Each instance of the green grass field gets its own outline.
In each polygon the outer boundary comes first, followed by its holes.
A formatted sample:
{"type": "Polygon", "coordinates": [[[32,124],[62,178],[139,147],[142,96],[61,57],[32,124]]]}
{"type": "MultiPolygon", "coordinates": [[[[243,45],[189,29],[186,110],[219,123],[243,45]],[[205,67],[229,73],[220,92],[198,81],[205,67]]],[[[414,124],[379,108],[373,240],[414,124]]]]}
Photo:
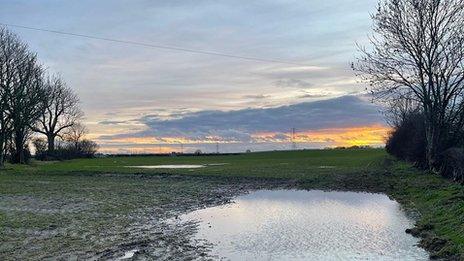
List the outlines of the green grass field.
{"type": "MultiPolygon", "coordinates": [[[[113,256],[114,246],[123,247],[128,238],[150,244],[163,241],[159,237],[183,245],[190,234],[188,228],[183,228],[166,235],[161,220],[201,207],[220,204],[243,190],[259,188],[262,184],[269,188],[286,184],[294,188],[360,191],[386,193],[400,202],[408,209],[419,214],[418,225],[413,232],[423,238],[422,245],[431,251],[432,255],[440,257],[456,257],[464,253],[464,188],[436,175],[419,171],[407,164],[392,159],[381,149],[363,150],[315,150],[288,152],[271,152],[224,156],[172,157],[111,157],[60,162],[35,162],[27,166],[8,166],[0,172],[0,236],[3,243],[0,247],[0,256],[3,260],[13,251],[26,259],[32,256],[47,257],[46,252],[52,256],[77,257],[113,256]],[[167,164],[218,164],[199,169],[147,169],[127,168],[131,166],[167,164]],[[155,217],[152,226],[144,227],[147,216],[155,217]],[[97,241],[99,237],[111,238],[104,242],[97,241]],[[30,248],[31,243],[37,247],[30,248]]],[[[180,253],[162,253],[175,256],[180,253]]]]}
{"type": "Polygon", "coordinates": [[[254,153],[237,155],[217,156],[156,157],[150,156],[136,157],[110,157],[94,159],[83,159],[60,162],[35,162],[28,166],[8,166],[7,171],[11,173],[42,173],[53,174],[79,172],[84,173],[147,173],[158,174],[162,173],[181,174],[193,174],[211,176],[276,178],[295,179],[308,179],[322,174],[356,172],[366,168],[381,158],[386,157],[383,149],[373,149],[371,150],[318,150],[274,152],[254,153]],[[221,164],[225,165],[190,170],[180,169],[165,170],[167,169],[149,170],[128,168],[128,166],[183,164],[221,164]]]}

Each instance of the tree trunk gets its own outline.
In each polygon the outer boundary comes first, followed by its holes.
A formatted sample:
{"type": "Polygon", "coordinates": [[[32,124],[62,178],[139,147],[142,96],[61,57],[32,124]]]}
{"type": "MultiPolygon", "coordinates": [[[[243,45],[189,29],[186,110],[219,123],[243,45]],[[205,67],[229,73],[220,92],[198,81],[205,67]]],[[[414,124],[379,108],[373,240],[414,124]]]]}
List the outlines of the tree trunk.
{"type": "Polygon", "coordinates": [[[429,170],[433,171],[436,169],[439,155],[441,144],[440,143],[442,140],[441,134],[442,132],[441,127],[438,123],[431,121],[434,123],[429,122],[427,123],[426,130],[426,165],[429,170]]]}
{"type": "Polygon", "coordinates": [[[55,140],[56,136],[52,134],[51,135],[47,135],[48,147],[48,152],[54,152],[55,148],[55,140]]]}
{"type": "Polygon", "coordinates": [[[426,132],[426,163],[427,167],[429,170],[433,170],[433,166],[435,162],[435,157],[434,153],[435,149],[434,139],[433,136],[434,136],[433,132],[433,128],[428,127],[426,132]]]}
{"type": "Polygon", "coordinates": [[[5,152],[4,147],[5,143],[4,145],[4,140],[3,135],[0,135],[0,167],[1,169],[4,165],[4,154],[5,152]]]}
{"type": "Polygon", "coordinates": [[[26,163],[25,161],[24,150],[23,137],[22,133],[18,133],[18,131],[15,135],[15,155],[13,155],[13,162],[18,164],[22,164],[26,163]]]}

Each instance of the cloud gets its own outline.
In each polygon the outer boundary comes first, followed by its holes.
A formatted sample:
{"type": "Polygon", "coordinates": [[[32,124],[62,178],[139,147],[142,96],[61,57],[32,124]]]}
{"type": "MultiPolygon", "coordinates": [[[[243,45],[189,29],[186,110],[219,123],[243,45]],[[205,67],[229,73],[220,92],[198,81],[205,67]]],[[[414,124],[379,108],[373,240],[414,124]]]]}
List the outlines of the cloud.
{"type": "Polygon", "coordinates": [[[244,95],[243,98],[248,99],[265,99],[271,97],[270,95],[258,94],[256,95],[244,95]]]}
{"type": "Polygon", "coordinates": [[[323,98],[329,96],[326,94],[314,94],[307,93],[303,94],[297,97],[302,99],[309,98],[323,98]]]}
{"type": "Polygon", "coordinates": [[[128,123],[125,121],[109,120],[103,120],[105,121],[101,121],[97,124],[104,125],[115,125],[128,123]]]}
{"type": "MultiPolygon", "coordinates": [[[[344,96],[336,98],[319,101],[301,103],[292,105],[270,108],[253,108],[231,111],[208,110],[184,114],[182,118],[163,120],[157,117],[145,116],[138,120],[146,126],[146,130],[140,132],[110,136],[104,136],[99,138],[109,140],[116,138],[141,137],[182,137],[192,140],[218,139],[227,141],[248,142],[252,140],[252,135],[256,133],[288,133],[291,128],[295,128],[300,131],[306,131],[337,128],[346,128],[379,124],[384,124],[378,106],[356,96],[344,96]]],[[[283,135],[275,137],[281,139],[283,135]]]]}
{"type": "Polygon", "coordinates": [[[305,81],[296,79],[283,79],[275,82],[275,85],[278,87],[283,87],[302,88],[308,88],[312,86],[314,86],[313,85],[305,81]]]}

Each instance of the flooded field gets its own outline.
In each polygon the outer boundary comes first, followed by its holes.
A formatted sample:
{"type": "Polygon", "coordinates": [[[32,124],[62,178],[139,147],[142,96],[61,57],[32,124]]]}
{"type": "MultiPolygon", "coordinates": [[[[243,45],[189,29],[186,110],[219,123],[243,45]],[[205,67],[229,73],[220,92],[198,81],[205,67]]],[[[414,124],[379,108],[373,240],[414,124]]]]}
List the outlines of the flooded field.
{"type": "Polygon", "coordinates": [[[204,165],[150,165],[146,166],[125,166],[129,168],[148,169],[191,169],[202,168],[207,167],[204,165]]]}
{"type": "Polygon", "coordinates": [[[281,185],[263,181],[208,178],[168,175],[73,174],[59,175],[7,175],[0,175],[0,260],[171,260],[202,260],[207,254],[207,245],[191,240],[197,229],[195,222],[185,222],[173,224],[166,221],[198,209],[221,205],[238,195],[264,187],[273,187],[281,185]]]}
{"type": "Polygon", "coordinates": [[[211,254],[217,258],[237,260],[428,260],[428,255],[426,251],[416,246],[418,240],[405,233],[405,229],[413,227],[413,221],[404,214],[397,202],[391,200],[385,195],[364,193],[282,190],[261,190],[236,198],[232,204],[199,210],[182,216],[182,222],[197,220],[200,227],[195,238],[200,242],[206,240],[212,244],[211,254]]]}
{"type": "Polygon", "coordinates": [[[165,165],[151,165],[131,166],[126,166],[126,168],[146,169],[196,169],[208,167],[213,166],[223,166],[228,164],[226,163],[211,163],[209,164],[200,164],[202,165],[194,164],[185,164],[165,165]]]}
{"type": "Polygon", "coordinates": [[[446,260],[461,260],[462,238],[461,224],[462,208],[462,185],[450,187],[448,182],[433,175],[424,174],[400,163],[382,160],[385,152],[381,150],[324,150],[320,151],[275,152],[228,156],[180,157],[112,157],[11,167],[0,174],[0,260],[70,259],[75,260],[208,260],[213,256],[234,259],[253,259],[258,255],[279,260],[291,259],[368,260],[427,260],[427,253],[416,246],[417,240],[404,233],[405,228],[411,228],[421,236],[420,246],[430,251],[430,257],[446,260]],[[392,195],[408,209],[421,213],[416,228],[397,203],[380,194],[351,193],[310,191],[327,190],[383,192],[392,195]],[[162,165],[201,165],[206,167],[194,169],[138,169],[125,166],[157,166],[162,165]]]}

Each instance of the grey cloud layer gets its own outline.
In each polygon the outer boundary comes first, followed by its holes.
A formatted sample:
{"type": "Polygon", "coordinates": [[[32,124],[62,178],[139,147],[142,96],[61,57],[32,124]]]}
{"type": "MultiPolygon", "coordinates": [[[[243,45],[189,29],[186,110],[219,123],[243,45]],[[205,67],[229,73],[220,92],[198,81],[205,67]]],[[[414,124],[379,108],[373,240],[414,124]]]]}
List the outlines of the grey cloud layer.
{"type": "Polygon", "coordinates": [[[179,136],[202,140],[210,136],[217,136],[224,140],[248,142],[251,138],[252,133],[263,132],[288,133],[293,127],[299,130],[312,130],[361,126],[384,123],[379,112],[379,107],[357,96],[344,96],[342,97],[313,102],[308,102],[274,108],[248,109],[233,111],[203,111],[186,114],[181,119],[161,120],[155,115],[146,116],[138,120],[147,126],[148,130],[132,134],[101,137],[103,139],[109,139],[117,137],[146,136],[168,137],[179,136]]]}

